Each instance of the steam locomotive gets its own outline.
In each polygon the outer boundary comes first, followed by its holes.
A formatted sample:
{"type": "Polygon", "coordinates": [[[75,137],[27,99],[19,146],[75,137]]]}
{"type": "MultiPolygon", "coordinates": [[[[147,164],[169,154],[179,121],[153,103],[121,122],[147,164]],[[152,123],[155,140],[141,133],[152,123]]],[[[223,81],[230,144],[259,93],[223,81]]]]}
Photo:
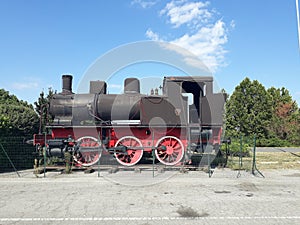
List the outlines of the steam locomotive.
{"type": "Polygon", "coordinates": [[[62,75],[62,89],[60,93],[54,94],[49,104],[49,112],[53,120],[48,126],[51,130],[51,134],[46,136],[39,134],[34,135],[34,145],[41,147],[46,146],[48,156],[55,156],[64,157],[64,152],[70,152],[78,166],[90,166],[98,162],[103,151],[114,156],[117,162],[125,166],[132,166],[136,164],[145,156],[153,155],[162,164],[170,166],[179,165],[190,158],[193,153],[202,153],[206,151],[219,152],[221,141],[225,96],[221,93],[213,93],[213,77],[190,76],[169,76],[163,78],[162,94],[153,91],[148,95],[140,93],[140,81],[136,78],[126,78],[124,82],[124,94],[108,94],[106,81],[90,81],[89,93],[77,94],[72,93],[72,75],[62,75]]]}

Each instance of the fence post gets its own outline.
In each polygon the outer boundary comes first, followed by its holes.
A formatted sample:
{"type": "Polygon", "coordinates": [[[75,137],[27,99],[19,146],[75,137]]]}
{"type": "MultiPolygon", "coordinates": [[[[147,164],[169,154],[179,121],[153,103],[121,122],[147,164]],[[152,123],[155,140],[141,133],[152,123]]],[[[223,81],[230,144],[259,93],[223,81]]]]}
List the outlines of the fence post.
{"type": "Polygon", "coordinates": [[[256,161],[256,135],[254,135],[254,141],[253,145],[254,144],[253,148],[253,152],[252,167],[252,173],[254,176],[254,172],[256,161]]]}
{"type": "Polygon", "coordinates": [[[45,134],[44,138],[45,142],[43,150],[44,165],[44,179],[46,176],[46,165],[47,155],[46,157],[47,151],[47,136],[45,131],[44,136],[45,134]]]}
{"type": "Polygon", "coordinates": [[[155,173],[154,169],[155,165],[155,158],[156,160],[155,155],[154,140],[155,138],[154,133],[154,129],[152,132],[152,177],[154,178],[155,177],[155,173]]]}
{"type": "Polygon", "coordinates": [[[254,136],[254,141],[253,145],[254,144],[253,148],[253,152],[252,167],[252,174],[255,175],[255,170],[264,178],[265,178],[263,174],[257,169],[256,162],[256,133],[254,136]]]}
{"type": "Polygon", "coordinates": [[[243,141],[243,137],[244,136],[240,135],[240,142],[239,157],[239,171],[237,175],[237,177],[238,179],[241,175],[241,171],[240,173],[242,166],[242,155],[243,141]]]}
{"type": "Polygon", "coordinates": [[[100,177],[100,162],[103,150],[104,146],[103,148],[103,143],[102,138],[103,130],[101,126],[99,133],[98,131],[98,135],[99,149],[99,159],[97,163],[97,176],[100,177]]]}

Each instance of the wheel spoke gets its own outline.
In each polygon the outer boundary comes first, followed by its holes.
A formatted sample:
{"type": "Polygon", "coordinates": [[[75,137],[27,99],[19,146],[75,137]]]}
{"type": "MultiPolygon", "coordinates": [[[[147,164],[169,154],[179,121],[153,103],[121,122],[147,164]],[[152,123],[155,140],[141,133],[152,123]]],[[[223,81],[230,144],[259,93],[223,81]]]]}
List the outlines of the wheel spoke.
{"type": "Polygon", "coordinates": [[[180,150],[181,148],[181,146],[176,146],[178,147],[173,148],[173,150],[180,150]]]}
{"type": "Polygon", "coordinates": [[[166,159],[168,155],[169,154],[161,154],[165,156],[162,157],[162,160],[166,159]]]}
{"type": "Polygon", "coordinates": [[[96,163],[97,163],[100,158],[100,154],[99,152],[95,152],[95,150],[89,152],[83,148],[96,148],[100,147],[100,146],[97,139],[93,137],[87,136],[85,136],[80,138],[76,141],[78,143],[79,147],[79,151],[74,156],[74,160],[79,164],[83,166],[90,166],[96,163]]]}
{"type": "Polygon", "coordinates": [[[156,146],[158,149],[155,150],[155,153],[158,160],[162,163],[166,165],[174,165],[178,164],[181,160],[184,154],[184,147],[182,143],[177,137],[173,136],[165,136],[158,140],[156,146]]]}
{"type": "Polygon", "coordinates": [[[174,140],[172,147],[173,148],[178,144],[176,140],[174,140]]]}
{"type": "Polygon", "coordinates": [[[133,136],[127,136],[118,140],[115,146],[118,146],[123,145],[127,147],[127,154],[121,153],[115,153],[116,159],[119,163],[126,166],[130,166],[134,165],[139,162],[139,161],[142,157],[143,154],[142,145],[140,141],[140,140],[133,136]],[[142,149],[140,150],[135,148],[139,147],[142,149]]]}
{"type": "Polygon", "coordinates": [[[175,153],[177,152],[173,152],[172,156],[175,157],[173,156],[177,157],[179,154],[179,152],[175,153]]]}

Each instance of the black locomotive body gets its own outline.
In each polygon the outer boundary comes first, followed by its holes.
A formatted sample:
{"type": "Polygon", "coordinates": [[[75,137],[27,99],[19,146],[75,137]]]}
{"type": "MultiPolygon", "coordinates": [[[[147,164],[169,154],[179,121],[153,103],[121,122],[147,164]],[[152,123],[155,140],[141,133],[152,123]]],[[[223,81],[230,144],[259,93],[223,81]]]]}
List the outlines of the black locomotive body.
{"type": "Polygon", "coordinates": [[[51,133],[45,141],[42,135],[35,135],[34,144],[41,146],[47,145],[47,151],[49,155],[62,155],[67,151],[71,151],[78,166],[89,166],[95,164],[99,160],[101,150],[113,154],[119,163],[126,166],[132,166],[139,162],[145,154],[154,152],[157,160],[161,163],[167,165],[178,165],[196,152],[214,151],[218,153],[220,145],[223,121],[224,95],[220,93],[213,93],[213,78],[196,76],[191,77],[185,76],[164,77],[161,95],[153,92],[149,95],[140,94],[140,81],[135,78],[127,78],[124,82],[124,94],[107,94],[107,84],[103,81],[91,81],[89,93],[75,95],[72,91],[72,75],[63,75],[63,85],[62,92],[54,95],[50,101],[49,110],[53,119],[50,125],[51,133]]]}

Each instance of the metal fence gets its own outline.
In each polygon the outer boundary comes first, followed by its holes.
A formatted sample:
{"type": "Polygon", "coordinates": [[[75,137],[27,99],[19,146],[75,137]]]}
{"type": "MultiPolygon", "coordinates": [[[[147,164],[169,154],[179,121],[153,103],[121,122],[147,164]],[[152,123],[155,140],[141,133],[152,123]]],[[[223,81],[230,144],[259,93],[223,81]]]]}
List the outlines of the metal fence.
{"type": "MultiPolygon", "coordinates": [[[[246,171],[258,175],[262,175],[259,170],[260,169],[264,170],[270,168],[293,168],[299,164],[300,148],[297,151],[291,152],[282,148],[272,149],[267,147],[263,152],[261,149],[256,152],[256,139],[253,137],[237,137],[231,139],[231,145],[223,144],[222,148],[224,153],[227,152],[227,167],[234,170],[241,171],[246,171]],[[226,146],[230,149],[228,151],[224,151],[226,146]]],[[[34,169],[34,162],[36,158],[43,160],[43,156],[36,154],[36,148],[31,144],[26,143],[31,138],[21,137],[0,137],[0,173],[18,171],[26,169],[34,169]]],[[[120,166],[115,160],[113,156],[107,153],[103,152],[98,164],[93,167],[97,168],[100,164],[102,170],[106,168],[105,165],[109,165],[116,168],[120,166]]],[[[53,165],[59,161],[61,167],[65,167],[66,163],[64,159],[60,160],[47,158],[47,165],[53,165]]],[[[44,162],[38,166],[42,167],[44,166],[44,162]]],[[[197,167],[201,167],[201,163],[199,163],[197,167]]],[[[72,169],[76,167],[74,163],[72,169]]],[[[140,164],[136,166],[140,169],[140,164]]]]}
{"type": "Polygon", "coordinates": [[[257,160],[256,145],[257,139],[255,136],[251,137],[239,136],[241,137],[232,137],[231,140],[231,144],[228,146],[229,150],[227,151],[228,155],[227,162],[227,167],[228,167],[234,170],[237,170],[237,177],[241,176],[240,171],[246,171],[251,173],[254,175],[258,175],[264,177],[264,176],[260,171],[257,166],[257,160]]]}
{"type": "MultiPolygon", "coordinates": [[[[34,168],[34,162],[35,158],[41,158],[37,156],[35,147],[33,145],[26,143],[29,138],[23,137],[0,137],[0,172],[4,172],[16,170],[26,169],[30,169],[34,168]]],[[[228,164],[236,169],[243,169],[251,167],[252,161],[250,163],[247,149],[249,149],[250,144],[251,140],[245,139],[233,139],[230,147],[231,151],[228,153],[232,154],[228,157],[228,164]],[[244,156],[248,156],[248,159],[243,161],[244,156]],[[236,160],[242,160],[240,162],[236,160]]],[[[108,154],[103,154],[98,164],[105,165],[118,165],[114,158],[108,154]]],[[[47,164],[49,163],[49,159],[51,166],[57,162],[47,158],[47,164]]],[[[60,160],[60,165],[65,164],[65,162],[60,160]]],[[[203,159],[202,161],[204,162],[208,161],[203,159]]]]}
{"type": "Polygon", "coordinates": [[[25,143],[29,139],[25,137],[0,137],[0,172],[3,172],[12,171],[15,169],[19,170],[33,168],[33,166],[35,155],[34,156],[35,151],[35,147],[32,145],[25,143]]]}

